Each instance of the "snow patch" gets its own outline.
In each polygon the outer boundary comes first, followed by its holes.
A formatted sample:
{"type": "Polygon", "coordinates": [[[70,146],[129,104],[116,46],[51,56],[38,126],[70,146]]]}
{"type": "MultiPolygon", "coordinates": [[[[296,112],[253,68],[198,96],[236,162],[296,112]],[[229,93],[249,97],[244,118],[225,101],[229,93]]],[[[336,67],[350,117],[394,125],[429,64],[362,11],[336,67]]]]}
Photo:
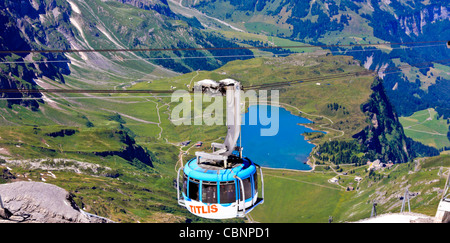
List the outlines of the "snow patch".
{"type": "Polygon", "coordinates": [[[398,82],[397,81],[392,89],[393,90],[397,90],[398,86],[398,82]]]}
{"type": "Polygon", "coordinates": [[[76,19],[71,17],[70,19],[69,17],[69,19],[71,23],[71,24],[75,26],[82,36],[84,38],[85,38],[84,33],[81,27],[81,26],[76,19]]]}
{"type": "Polygon", "coordinates": [[[46,21],[46,15],[44,14],[39,14],[39,20],[42,24],[43,23],[46,21]]]}
{"type": "MultiPolygon", "coordinates": [[[[47,89],[51,88],[51,86],[46,84],[44,81],[38,78],[39,79],[33,79],[33,80],[36,84],[42,88],[47,89]]],[[[52,102],[56,102],[50,99],[46,96],[44,95],[46,94],[42,94],[44,98],[43,97],[44,101],[52,102]]]]}
{"type": "Polygon", "coordinates": [[[81,12],[77,5],[71,1],[69,0],[67,0],[67,1],[71,7],[73,11],[79,14],[81,14],[81,12]]]}
{"type": "Polygon", "coordinates": [[[378,76],[382,79],[384,78],[385,74],[386,73],[384,73],[388,66],[388,63],[387,63],[383,65],[378,69],[378,76]]]}
{"type": "MultiPolygon", "coordinates": [[[[41,93],[42,97],[43,100],[49,105],[54,108],[59,109],[60,109],[57,103],[57,102],[52,99],[51,99],[43,93],[41,93]]],[[[45,88],[49,88],[47,84],[46,86],[46,83],[40,79],[34,79],[34,82],[39,86],[45,89],[45,88]]]]}
{"type": "Polygon", "coordinates": [[[111,37],[111,35],[103,28],[99,26],[97,28],[112,42],[118,47],[121,48],[125,48],[121,45],[111,37]]]}
{"type": "MultiPolygon", "coordinates": [[[[70,21],[72,25],[74,25],[79,32],[82,37],[86,43],[88,43],[86,39],[83,31],[80,24],[79,23],[76,19],[71,17],[72,18],[69,18],[70,21]]],[[[88,60],[88,58],[86,54],[82,52],[79,52],[80,55],[83,60],[88,60]]]]}
{"type": "Polygon", "coordinates": [[[364,64],[364,68],[369,69],[373,62],[373,53],[370,57],[366,57],[366,60],[364,64]]]}
{"type": "Polygon", "coordinates": [[[83,63],[68,55],[65,56],[71,61],[69,64],[69,66],[73,66],[71,65],[81,68],[85,68],[86,66],[86,64],[83,64],[83,63]]]}
{"type": "Polygon", "coordinates": [[[56,179],[56,176],[50,171],[48,171],[48,174],[52,177],[56,179]]]}

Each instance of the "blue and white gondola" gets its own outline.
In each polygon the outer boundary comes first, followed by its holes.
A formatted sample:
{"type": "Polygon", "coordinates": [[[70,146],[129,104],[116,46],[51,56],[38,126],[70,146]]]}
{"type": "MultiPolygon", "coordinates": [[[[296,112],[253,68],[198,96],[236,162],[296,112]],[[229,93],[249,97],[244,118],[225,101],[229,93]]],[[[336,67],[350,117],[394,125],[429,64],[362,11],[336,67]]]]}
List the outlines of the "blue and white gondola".
{"type": "Polygon", "coordinates": [[[240,84],[234,80],[226,79],[218,83],[211,80],[206,80],[198,82],[196,88],[204,93],[226,95],[227,101],[227,121],[228,131],[223,144],[217,143],[212,143],[213,153],[196,152],[196,157],[188,161],[185,166],[179,168],[177,178],[177,189],[178,203],[193,214],[201,217],[215,219],[224,219],[240,217],[244,217],[258,205],[264,203],[264,185],[262,169],[248,158],[242,156],[242,148],[235,145],[240,134],[240,84]]]}

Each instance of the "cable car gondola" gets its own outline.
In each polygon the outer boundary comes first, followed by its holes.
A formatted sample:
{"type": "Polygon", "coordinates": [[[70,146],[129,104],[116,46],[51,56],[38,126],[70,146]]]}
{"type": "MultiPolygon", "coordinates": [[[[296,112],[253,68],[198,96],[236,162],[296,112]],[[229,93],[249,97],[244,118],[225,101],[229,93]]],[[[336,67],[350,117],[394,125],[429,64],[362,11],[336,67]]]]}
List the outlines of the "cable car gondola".
{"type": "Polygon", "coordinates": [[[227,79],[217,82],[210,80],[204,80],[197,82],[194,91],[205,93],[212,95],[226,95],[227,124],[228,130],[224,143],[212,143],[213,153],[199,152],[195,153],[196,157],[188,161],[185,166],[178,169],[177,186],[178,203],[189,211],[195,215],[206,218],[217,219],[223,219],[241,217],[245,217],[247,213],[254,209],[258,205],[263,203],[264,199],[264,185],[261,167],[254,163],[248,158],[242,156],[242,147],[235,146],[240,134],[241,117],[240,116],[240,83],[231,79],[227,79]],[[180,185],[180,177],[181,171],[183,172],[182,179],[182,188],[180,185]],[[261,197],[259,197],[258,189],[261,190],[261,197]],[[260,179],[258,179],[258,170],[260,179]]]}

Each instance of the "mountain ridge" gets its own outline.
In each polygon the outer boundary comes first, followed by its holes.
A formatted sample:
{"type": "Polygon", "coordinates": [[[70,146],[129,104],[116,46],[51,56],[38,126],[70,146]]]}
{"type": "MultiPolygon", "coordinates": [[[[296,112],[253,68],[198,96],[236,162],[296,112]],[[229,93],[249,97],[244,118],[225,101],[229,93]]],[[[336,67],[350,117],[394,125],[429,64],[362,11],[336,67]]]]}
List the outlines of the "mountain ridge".
{"type": "MultiPolygon", "coordinates": [[[[99,0],[87,2],[83,1],[62,1],[46,0],[41,2],[25,1],[23,5],[13,1],[1,1],[3,22],[9,27],[4,29],[14,31],[16,41],[3,37],[0,44],[4,50],[40,50],[50,49],[65,50],[74,49],[117,48],[125,49],[142,48],[177,48],[238,46],[222,37],[201,30],[201,26],[194,18],[190,19],[173,13],[165,1],[115,1],[104,2],[99,0]]],[[[230,60],[250,58],[253,54],[247,50],[235,50],[228,53],[226,58],[214,57],[224,55],[219,50],[189,52],[175,51],[171,52],[103,53],[35,53],[19,56],[2,54],[0,58],[5,62],[1,65],[2,73],[6,75],[11,72],[20,78],[23,83],[36,87],[35,79],[41,79],[45,77],[65,83],[65,76],[76,77],[80,80],[84,80],[84,85],[95,86],[94,80],[99,72],[105,74],[103,79],[115,80],[126,78],[133,80],[149,77],[173,76],[180,72],[188,72],[202,68],[207,69],[216,68],[230,60]],[[21,69],[26,75],[18,74],[21,69]]],[[[23,100],[14,102],[26,104],[32,103],[35,110],[40,106],[37,102],[23,100]]],[[[23,97],[33,97],[24,92],[23,97]]],[[[12,84],[4,87],[15,88],[12,84]]],[[[4,92],[1,96],[8,97],[4,92]]]]}
{"type": "MultiPolygon", "coordinates": [[[[297,115],[315,114],[311,127],[329,132],[310,141],[320,146],[309,157],[317,163],[314,172],[274,172],[268,168],[268,192],[281,203],[293,199],[287,215],[256,209],[254,214],[274,217],[266,221],[283,218],[295,221],[319,219],[326,213],[341,214],[349,218],[362,218],[364,208],[353,214],[344,204],[357,201],[351,207],[367,206],[367,192],[340,190],[346,187],[357,188],[353,175],[364,177],[362,190],[371,189],[372,184],[390,180],[391,175],[415,178],[408,171],[414,158],[436,152],[406,138],[398,119],[398,108],[400,98],[409,99],[406,95],[393,101],[392,96],[401,91],[413,96],[417,89],[406,88],[423,84],[393,78],[376,79],[366,71],[410,62],[411,57],[394,48],[390,53],[378,50],[353,48],[343,55],[332,55],[339,50],[299,51],[273,53],[244,50],[229,53],[222,50],[187,52],[177,51],[153,53],[68,53],[57,55],[2,55],[0,59],[9,63],[0,64],[3,85],[19,90],[31,88],[88,89],[132,89],[188,90],[192,83],[207,78],[217,80],[232,77],[247,86],[316,78],[316,82],[297,83],[279,89],[284,103],[301,109],[304,113],[291,109],[297,115]],[[403,168],[401,173],[368,170],[367,160],[395,161],[394,167],[403,168]],[[278,186],[299,181],[314,181],[287,197],[278,186]],[[342,176],[341,185],[329,184],[328,179],[342,176]],[[330,194],[330,202],[311,201],[330,194]],[[252,58],[263,53],[274,57],[252,58]],[[394,91],[391,87],[394,81],[399,83],[394,91]],[[331,117],[331,124],[321,116],[331,117]],[[317,211],[304,211],[296,206],[317,211]],[[343,77],[331,80],[330,75],[343,77]],[[230,59],[219,56],[236,56],[230,59]],[[36,63],[20,63],[28,60],[36,63]]],[[[211,222],[193,216],[177,205],[174,180],[179,165],[201,148],[181,145],[183,141],[203,141],[205,147],[225,134],[224,126],[175,126],[169,121],[174,104],[169,97],[146,94],[68,94],[49,93],[33,96],[24,92],[12,103],[0,102],[1,115],[0,144],[2,183],[17,180],[45,181],[60,186],[73,194],[73,201],[86,211],[107,217],[117,222],[211,222]]],[[[1,35],[0,43],[5,49],[22,48],[38,49],[55,48],[80,49],[111,48],[188,48],[273,45],[277,41],[291,45],[300,43],[268,35],[285,36],[301,30],[300,23],[308,23],[305,28],[315,31],[303,33],[310,43],[319,43],[341,31],[351,30],[352,36],[337,36],[329,43],[363,43],[383,40],[371,34],[366,38],[352,35],[372,28],[365,19],[357,29],[353,24],[364,18],[356,12],[373,13],[365,1],[342,1],[342,6],[318,0],[316,5],[295,5],[298,1],[277,1],[291,4],[288,8],[271,8],[272,13],[282,13],[278,26],[275,18],[255,17],[256,22],[235,25],[240,28],[267,32],[264,36],[240,31],[223,24],[209,25],[202,19],[172,11],[167,1],[150,0],[78,1],[49,0],[33,1],[24,1],[23,8],[16,2],[6,1],[0,2],[11,7],[3,12],[5,33],[16,33],[14,42],[1,35]],[[296,29],[279,29],[272,26],[286,27],[288,11],[298,13],[296,29]],[[321,28],[316,28],[319,22],[327,23],[321,28]],[[328,13],[336,17],[327,20],[328,13]],[[328,11],[322,11],[324,6],[329,6],[328,11]]],[[[429,69],[415,72],[420,78],[429,76],[428,97],[438,94],[446,79],[432,79],[429,69]]],[[[264,4],[270,1],[237,1],[247,12],[237,11],[229,17],[265,9],[264,4]]],[[[427,193],[418,198],[430,199],[431,204],[436,201],[439,182],[427,183],[427,193]]],[[[448,157],[436,156],[429,160],[434,161],[433,176],[438,165],[448,168],[448,157]]],[[[427,33],[430,24],[420,29],[427,33]]],[[[426,211],[433,206],[425,205],[426,211]]]]}
{"type": "Polygon", "coordinates": [[[440,152],[435,148],[430,147],[414,141],[406,136],[400,123],[398,117],[389,100],[384,89],[382,81],[377,77],[371,87],[373,91],[369,100],[361,105],[361,110],[367,114],[370,124],[360,132],[352,136],[369,149],[369,154],[374,152],[378,155],[370,155],[372,161],[376,159],[382,159],[382,161],[391,161],[397,163],[404,163],[418,157],[437,156],[440,152]]]}
{"type": "MultiPolygon", "coordinates": [[[[205,13],[231,23],[250,32],[264,32],[270,36],[276,36],[304,42],[315,45],[363,44],[389,42],[400,43],[429,41],[430,39],[444,41],[450,39],[450,34],[446,30],[450,25],[449,5],[444,1],[434,0],[425,2],[421,1],[404,1],[400,0],[378,1],[329,1],[325,0],[309,1],[293,1],[289,0],[277,1],[202,0],[198,1],[182,1],[183,5],[195,8],[205,13]]],[[[393,68],[403,64],[415,66],[412,74],[402,70],[398,73],[389,73],[383,77],[388,94],[397,110],[402,115],[411,115],[413,112],[431,107],[439,109],[439,115],[445,118],[450,117],[450,95],[441,93],[438,100],[433,100],[422,80],[429,76],[427,72],[431,71],[435,79],[439,77],[445,81],[437,86],[447,89],[450,77],[445,71],[432,63],[438,60],[446,60],[450,57],[444,44],[437,46],[432,46],[416,48],[417,44],[405,44],[406,50],[396,50],[399,46],[378,49],[369,47],[359,48],[334,47],[330,50],[353,56],[362,62],[374,55],[369,69],[377,71],[383,67],[393,68]],[[390,90],[397,84],[401,84],[406,95],[401,96],[395,91],[390,90]],[[420,76],[418,88],[414,73],[420,76]],[[401,62],[394,61],[399,58],[401,62]]]]}

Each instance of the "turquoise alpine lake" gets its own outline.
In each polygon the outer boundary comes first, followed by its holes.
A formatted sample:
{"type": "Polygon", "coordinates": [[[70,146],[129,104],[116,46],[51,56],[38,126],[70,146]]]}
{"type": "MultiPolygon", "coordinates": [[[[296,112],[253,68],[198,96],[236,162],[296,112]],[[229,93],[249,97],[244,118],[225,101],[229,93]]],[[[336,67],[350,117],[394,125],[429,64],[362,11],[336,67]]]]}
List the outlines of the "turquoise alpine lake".
{"type": "Polygon", "coordinates": [[[293,114],[282,107],[274,107],[267,105],[252,105],[244,115],[241,128],[241,133],[242,141],[238,141],[243,148],[243,156],[250,158],[255,163],[263,167],[302,170],[309,170],[312,168],[306,163],[311,152],[315,145],[308,142],[302,134],[306,132],[320,132],[301,125],[304,124],[313,123],[310,120],[293,114]],[[278,132],[272,132],[271,136],[262,136],[264,129],[267,131],[271,129],[278,132]],[[274,117],[272,117],[272,109],[279,109],[274,113],[274,117]],[[278,120],[276,117],[278,112],[278,120]],[[261,110],[264,113],[260,114],[261,110]]]}

